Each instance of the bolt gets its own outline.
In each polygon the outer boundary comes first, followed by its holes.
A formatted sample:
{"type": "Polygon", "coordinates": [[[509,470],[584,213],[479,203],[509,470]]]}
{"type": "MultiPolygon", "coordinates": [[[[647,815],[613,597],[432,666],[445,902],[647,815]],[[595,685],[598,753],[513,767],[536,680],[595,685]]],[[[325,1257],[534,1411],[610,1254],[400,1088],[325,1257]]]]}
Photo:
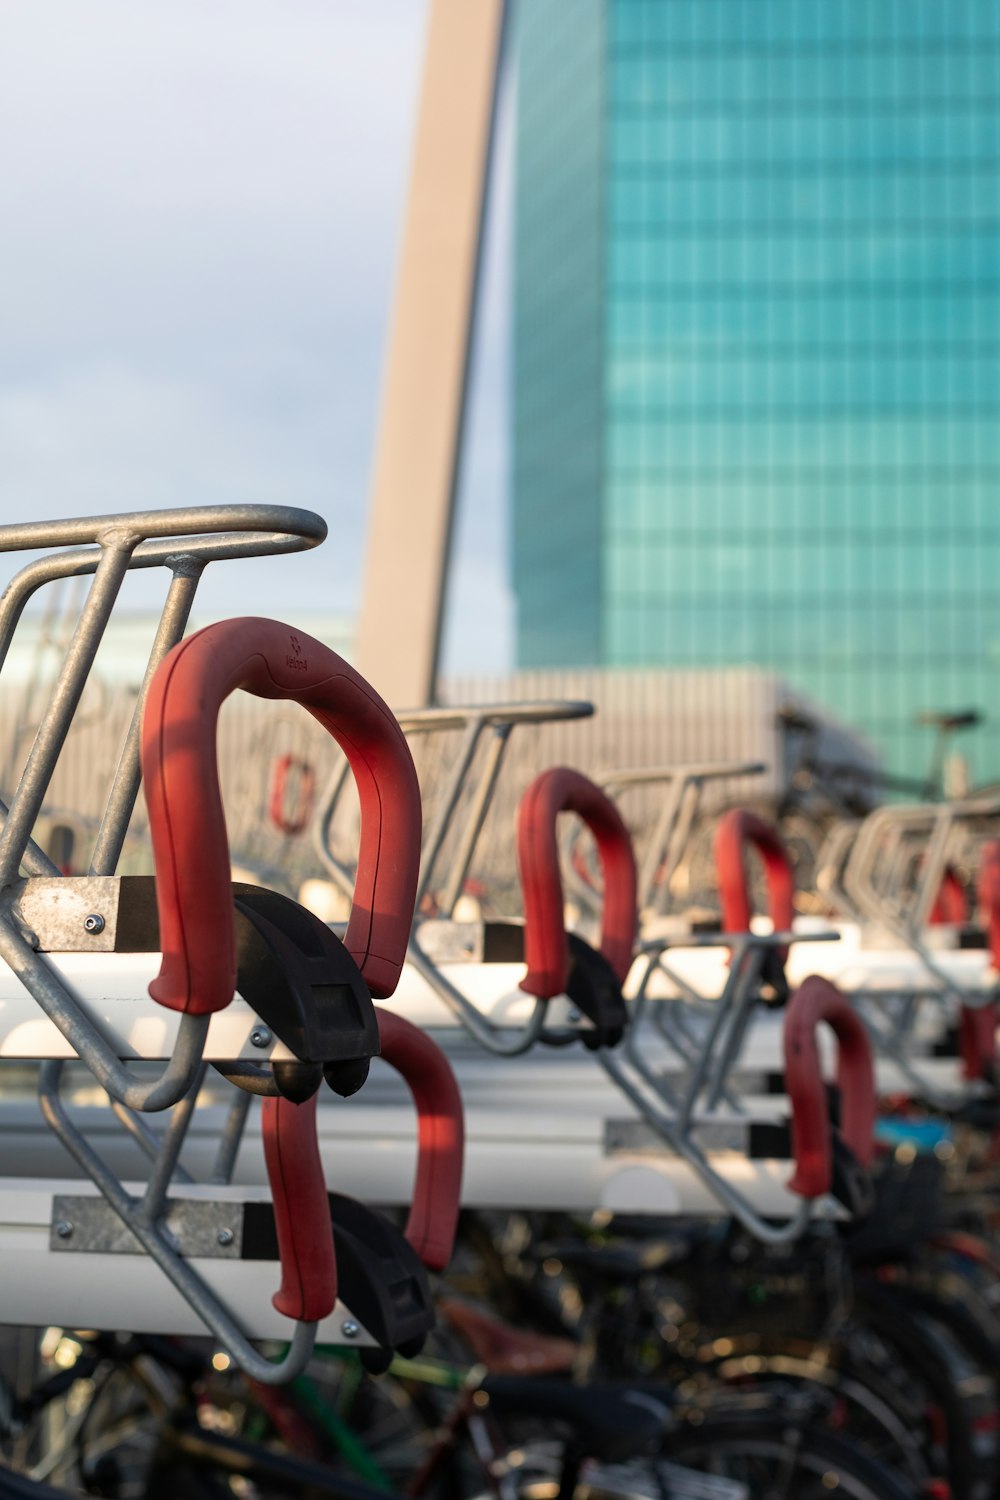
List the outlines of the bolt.
{"type": "Polygon", "coordinates": [[[269,1046],[272,1039],[270,1031],[265,1027],[261,1026],[256,1028],[251,1032],[250,1039],[251,1045],[257,1048],[265,1048],[269,1046]]]}
{"type": "Polygon", "coordinates": [[[233,1230],[227,1227],[218,1230],[217,1239],[220,1246],[226,1247],[233,1244],[235,1237],[233,1230]]]}
{"type": "Polygon", "coordinates": [[[70,1221],[64,1220],[56,1222],[55,1229],[56,1235],[60,1238],[65,1240],[72,1236],[74,1229],[73,1225],[70,1221]]]}
{"type": "Polygon", "coordinates": [[[342,1335],[347,1339],[356,1339],[360,1331],[358,1323],[352,1320],[345,1320],[341,1326],[342,1335]]]}
{"type": "Polygon", "coordinates": [[[105,920],[103,916],[99,914],[94,913],[87,916],[84,921],[84,927],[86,932],[91,935],[98,935],[105,929],[105,920]]]}

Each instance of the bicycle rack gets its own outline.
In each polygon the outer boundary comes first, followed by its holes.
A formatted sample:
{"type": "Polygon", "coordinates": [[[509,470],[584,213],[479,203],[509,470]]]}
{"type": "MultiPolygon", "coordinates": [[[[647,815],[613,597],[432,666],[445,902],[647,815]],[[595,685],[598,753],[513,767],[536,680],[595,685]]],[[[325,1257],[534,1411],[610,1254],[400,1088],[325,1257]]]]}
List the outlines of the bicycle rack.
{"type": "MultiPolygon", "coordinates": [[[[46,1122],[101,1195],[52,1192],[51,1252],[85,1251],[82,1262],[140,1248],[247,1373],[266,1384],[289,1378],[304,1366],[321,1320],[329,1320],[336,1302],[336,1264],[314,1122],[315,1092],[324,1075],[344,1095],[360,1088],[380,1041],[371,995],[391,995],[404,959],[419,868],[420,792],[408,747],[388,709],[356,673],[320,643],[269,620],[228,621],[180,642],[200,575],[210,561],[294,550],[322,541],[326,529],[318,517],[280,507],[228,507],[86,519],[1,529],[0,548],[97,544],[44,557],[23,569],[0,600],[0,665],[26,602],[42,583],[61,576],[94,574],[93,583],[0,835],[0,955],[7,959],[10,1025],[3,1052],[42,1059],[38,1095],[46,1122]],[[361,845],[346,947],[309,914],[275,893],[239,887],[234,907],[215,753],[215,722],[223,699],[236,687],[305,705],[346,751],[362,797],[361,845]],[[139,700],[106,803],[88,877],[64,878],[30,836],[119,589],[129,567],[167,566],[171,581],[139,700]],[[245,1331],[248,1310],[232,1316],[211,1260],[245,1260],[254,1200],[230,1186],[252,1092],[265,1095],[264,1138],[284,1277],[274,1307],[295,1321],[288,1355],[275,1365],[252,1348],[245,1331]],[[152,1165],[143,1191],[128,1188],[87,1140],[59,1095],[64,1062],[79,1056],[110,1098],[116,1117],[152,1165]],[[201,1191],[178,1160],[209,1064],[237,1085],[218,1146],[211,1185],[201,1191]],[[113,873],[140,785],[140,742],[157,882],[144,878],[118,879],[113,873]],[[162,951],[160,973],[150,986],[156,1016],[134,1001],[154,953],[162,951]],[[131,1074],[132,1058],[167,1060],[152,1083],[131,1074]],[[142,1114],[173,1108],[165,1131],[151,1131],[142,1114]],[[259,991],[266,1025],[245,1000],[259,991]],[[108,996],[85,999],[95,980],[108,996]]],[[[452,1076],[442,1056],[435,1074],[425,1048],[403,1041],[395,1017],[388,1023],[399,1066],[416,1092],[422,1141],[413,1221],[418,1255],[436,1267],[451,1246],[461,1166],[461,1109],[454,1083],[448,1111],[430,1109],[425,1079],[452,1076]]],[[[250,1285],[229,1265],[226,1278],[250,1285]]]]}
{"type": "MultiPolygon", "coordinates": [[[[664,916],[674,881],[688,853],[706,787],[710,783],[760,775],[768,769],[764,762],[695,763],[638,768],[608,773],[595,777],[595,783],[616,803],[628,792],[663,786],[666,791],[645,848],[638,874],[638,903],[640,912],[664,916]]],[[[572,859],[567,863],[568,886],[593,912],[599,906],[599,893],[580,875],[572,859]]]]}
{"type": "Polygon", "coordinates": [[[996,999],[996,985],[971,987],[951,974],[928,939],[943,888],[971,835],[1000,816],[1000,799],[974,798],[943,804],[883,807],[860,823],[851,848],[842,861],[836,886],[860,917],[887,931],[916,957],[928,982],[898,997],[865,991],[870,1033],[878,1052],[895,1062],[910,1085],[930,1103],[946,1108],[953,1101],[933,1085],[910,1056],[920,1002],[951,1000],[958,1008],[961,1045],[967,1082],[981,1076],[974,1058],[984,1059],[988,1049],[987,1033],[996,999]]]}
{"type": "MultiPolygon", "coordinates": [[[[435,818],[425,834],[417,896],[417,911],[407,955],[414,970],[476,1041],[490,1052],[507,1057],[521,1055],[542,1038],[548,1007],[539,1000],[519,1030],[493,1023],[443,971],[432,950],[440,951],[442,934],[447,933],[471,866],[514,728],[584,718],[593,714],[592,704],[576,701],[549,700],[536,702],[415,710],[401,713],[397,719],[404,734],[419,736],[441,731],[459,731],[461,735],[435,818]],[[465,819],[449,861],[444,858],[452,821],[463,799],[466,803],[465,819]],[[435,891],[435,916],[422,915],[421,908],[435,891]],[[484,742],[486,747],[479,770],[475,765],[477,751],[484,742]]],[[[343,891],[351,890],[351,872],[333,853],[331,829],[345,784],[346,766],[337,769],[321,799],[315,826],[317,851],[332,880],[343,891]]],[[[519,924],[490,923],[490,939],[499,937],[507,953],[518,950],[521,941],[519,924]]],[[[469,924],[457,923],[452,934],[460,939],[452,948],[473,946],[469,924]]]]}
{"type": "Polygon", "coordinates": [[[791,1106],[791,1128],[796,1169],[788,1188],[809,1201],[834,1191],[837,1172],[846,1180],[840,1190],[854,1212],[869,1212],[873,1200],[869,1183],[862,1176],[873,1162],[876,1109],[875,1076],[870,1044],[864,1023],[836,987],[818,975],[807,978],[788,1005],[783,1032],[785,1079],[791,1106]],[[823,1081],[816,1032],[822,1022],[830,1026],[838,1041],[838,1084],[841,1118],[837,1144],[833,1140],[829,1106],[823,1081]]]}
{"type": "MultiPolygon", "coordinates": [[[[620,992],[632,964],[631,945],[638,918],[635,868],[629,836],[613,803],[601,789],[577,773],[560,770],[543,773],[524,795],[526,837],[519,839],[520,862],[525,888],[526,935],[529,975],[524,984],[546,1001],[568,990],[570,983],[569,957],[585,944],[570,948],[563,924],[562,889],[556,850],[555,821],[559,812],[573,811],[582,816],[598,837],[606,897],[601,949],[591,960],[602,960],[602,979],[620,992]]],[[[643,1052],[640,1027],[648,1001],[645,980],[667,945],[661,942],[640,948],[647,957],[646,974],[630,1007],[623,1047],[600,1046],[595,1053],[607,1073],[668,1148],[685,1160],[724,1208],[760,1240],[777,1245],[799,1237],[812,1215],[811,1205],[805,1201],[786,1224],[776,1226],[766,1221],[715,1167],[695,1138],[699,1126],[698,1105],[704,1091],[711,1110],[725,1094],[725,1078],[738,1056],[750,1007],[757,1002],[756,984],[764,957],[790,940],[782,932],[767,940],[744,935],[732,967],[731,993],[718,1004],[708,1040],[692,1069],[685,1097],[678,1097],[653,1070],[643,1052]]],[[[760,837],[768,831],[754,819],[739,824],[739,835],[760,837]]]]}
{"type": "MultiPolygon", "coordinates": [[[[899,943],[919,964],[910,977],[892,979],[881,962],[867,973],[863,960],[874,910],[884,917],[884,908],[876,903],[881,891],[873,867],[901,893],[915,879],[919,880],[919,908],[941,921],[940,882],[950,877],[953,846],[939,808],[881,809],[867,822],[865,839],[859,839],[860,823],[840,824],[827,841],[823,864],[824,888],[851,924],[843,935],[855,939],[844,967],[819,965],[826,977],[847,981],[852,997],[863,1007],[871,1038],[880,1058],[900,1073],[904,1084],[943,1109],[952,1106],[954,1090],[942,1089],[927,1076],[927,1068],[913,1057],[918,1050],[916,1031],[920,1002],[952,997],[960,1004],[960,1044],[967,1082],[980,1079],[989,1046],[988,1017],[976,1018],[975,1008],[991,1004],[992,993],[958,978],[969,966],[962,961],[946,966],[938,949],[929,949],[921,930],[914,939],[895,929],[892,947],[899,943]],[[874,894],[864,912],[846,894],[845,868],[853,866],[856,885],[860,869],[874,894]],[[934,827],[946,829],[929,856],[914,835],[934,827]],[[889,849],[878,831],[887,825],[895,834],[889,849]]],[[[669,978],[672,991],[686,997],[688,1005],[659,1005],[655,1023],[678,1054],[692,1065],[699,1055],[704,1037],[691,1035],[690,1016],[705,1012],[705,995],[663,957],[657,969],[669,978]]],[[[916,925],[909,902],[899,895],[900,920],[916,925]]],[[[969,821],[982,819],[986,805],[982,800],[964,811],[969,821]]],[[[786,900],[787,917],[771,911],[772,927],[790,922],[791,904],[786,900]]],[[[724,925],[731,929],[747,926],[746,915],[729,918],[724,925]]],[[[818,934],[802,931],[795,942],[811,942],[818,934]]],[[[696,945],[674,942],[673,951],[696,945]]],[[[725,874],[720,879],[720,893],[725,897],[725,874]]],[[[884,932],[889,923],[884,919],[876,930],[884,932]]],[[[655,975],[645,977],[647,987],[655,975]]]]}

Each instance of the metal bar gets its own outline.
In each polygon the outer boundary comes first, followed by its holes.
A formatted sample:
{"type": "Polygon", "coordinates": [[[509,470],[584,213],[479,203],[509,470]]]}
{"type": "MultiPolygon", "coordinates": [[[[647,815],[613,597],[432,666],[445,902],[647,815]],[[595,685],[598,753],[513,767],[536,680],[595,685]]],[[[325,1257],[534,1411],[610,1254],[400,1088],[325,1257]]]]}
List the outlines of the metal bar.
{"type": "Polygon", "coordinates": [[[189,1264],[180,1257],[159,1223],[144,1220],[137,1212],[138,1205],[72,1122],[58,1094],[63,1063],[49,1060],[42,1065],[39,1076],[39,1103],[46,1122],[153,1260],[241,1368],[254,1379],[270,1385],[286,1381],[302,1371],[309,1359],[315,1342],[316,1324],[296,1322],[289,1350],[285,1358],[275,1365],[257,1353],[223,1306],[189,1264]]]}
{"type": "Polygon", "coordinates": [[[43,956],[35,952],[21,933],[13,926],[8,912],[0,912],[0,955],[113,1099],[141,1112],[152,1112],[172,1106],[187,1092],[199,1067],[211,1017],[182,1014],[172,1057],[158,1078],[144,1082],[137,1080],[112,1051],[107,1041],[45,962],[43,956]]]}
{"type": "Polygon", "coordinates": [[[668,793],[660,810],[643,862],[638,884],[638,902],[640,911],[649,905],[657,874],[689,781],[687,777],[680,774],[670,780],[668,793]]]}
{"type": "Polygon", "coordinates": [[[742,960],[734,985],[734,993],[730,1003],[731,1014],[729,1028],[724,1038],[709,1079],[706,1109],[716,1109],[726,1090],[726,1080],[731,1070],[735,1067],[745,1039],[746,1031],[752,1013],[756,1007],[757,997],[753,989],[760,977],[765,953],[765,947],[751,943],[742,960]]]}
{"type": "Polygon", "coordinates": [[[664,849],[659,888],[653,904],[657,913],[664,914],[669,906],[674,878],[681,864],[684,852],[689,843],[700,803],[703,784],[701,780],[693,780],[686,786],[664,849]]]}
{"type": "MultiPolygon", "coordinates": [[[[30,836],[26,842],[21,857],[21,863],[30,875],[44,877],[61,876],[62,872],[58,866],[30,836]]],[[[0,828],[4,827],[9,810],[6,803],[0,798],[0,828]]]]}
{"type": "Polygon", "coordinates": [[[465,828],[452,863],[451,873],[445,887],[441,904],[443,917],[450,918],[463,887],[493,796],[512,727],[508,725],[493,725],[493,741],[487,751],[478,786],[466,815],[465,828]]]}
{"type": "Polygon", "coordinates": [[[593,717],[594,704],[581,700],[548,699],[527,701],[515,700],[498,703],[403,710],[396,714],[397,721],[405,734],[435,732],[440,730],[465,728],[474,719],[487,726],[502,724],[512,725],[567,721],[593,717]]]}
{"type": "Polygon", "coordinates": [[[231,1181],[253,1096],[245,1090],[236,1088],[220,1138],[217,1153],[210,1180],[220,1185],[228,1185],[231,1181]]]}
{"type": "Polygon", "coordinates": [[[925,855],[923,868],[907,924],[911,936],[915,937],[929,921],[932,908],[943,878],[947,862],[947,848],[955,821],[951,806],[945,803],[938,810],[925,855]]]}
{"type": "MultiPolygon", "coordinates": [[[[153,1131],[145,1119],[116,1100],[111,1099],[110,1106],[116,1118],[150,1162],[155,1161],[159,1153],[162,1137],[153,1131]]],[[[190,1183],[194,1180],[189,1172],[178,1163],[174,1175],[178,1181],[190,1183]]]]}
{"type": "Polygon", "coordinates": [[[311,512],[287,506],[241,504],[149,510],[31,523],[19,523],[0,527],[0,552],[97,543],[108,532],[123,528],[145,538],[190,537],[228,532],[279,532],[298,540],[298,550],[318,545],[326,538],[327,528],[322,518],[311,512]]]}
{"type": "Polygon", "coordinates": [[[697,1099],[709,1076],[714,1048],[729,1018],[729,1010],[738,991],[738,983],[748,945],[748,938],[739,938],[732,945],[731,965],[723,992],[714,1011],[703,1051],[691,1073],[678,1113],[678,1124],[681,1129],[687,1128],[697,1099]]]}
{"type": "Polygon", "coordinates": [[[659,1109],[629,1075],[614,1051],[609,1049],[599,1049],[597,1056],[607,1073],[672,1151],[686,1160],[717,1199],[752,1235],[763,1243],[775,1246],[791,1243],[801,1235],[810,1220],[812,1208],[810,1200],[803,1200],[784,1224],[774,1225],[757,1214],[740,1193],[727,1182],[711,1165],[704,1153],[693,1142],[686,1130],[659,1109]]]}
{"type": "Polygon", "coordinates": [[[118,864],[141,782],[140,751],[142,715],[149,687],[156,669],[169,651],[182,637],[186,628],[194,598],[205,565],[204,561],[183,555],[168,564],[173,574],[141,686],[98,833],[88,872],[95,875],[113,874],[118,864]]]}
{"type": "Polygon", "coordinates": [[[117,528],[104,534],[103,553],[47,709],[38,730],[0,836],[0,889],[17,877],[21,856],[40,809],[59,754],[64,743],[105,628],[127,570],[130,555],[139,540],[136,534],[117,528]]]}
{"type": "Polygon", "coordinates": [[[427,892],[436,861],[446,838],[450,823],[460,800],[465,780],[473,761],[483,723],[478,716],[470,715],[467,721],[459,755],[454,764],[452,772],[446,784],[446,789],[424,847],[421,873],[419,881],[415,909],[419,912],[422,899],[427,892]]]}
{"type": "Polygon", "coordinates": [[[508,1028],[496,1027],[486,1019],[458,988],[449,981],[419,947],[419,925],[413,933],[408,950],[408,958],[424,979],[478,1042],[494,1054],[505,1056],[517,1056],[529,1050],[540,1037],[544,1026],[547,1002],[536,998],[534,1011],[521,1032],[508,1036],[508,1028]]]}
{"type": "Polygon", "coordinates": [[[206,1066],[203,1062],[188,1092],[173,1109],[166,1129],[161,1136],[159,1151],[153,1165],[138,1214],[139,1218],[151,1224],[163,1214],[171,1181],[175,1174],[181,1149],[194,1113],[198,1095],[205,1076],[206,1066]]]}

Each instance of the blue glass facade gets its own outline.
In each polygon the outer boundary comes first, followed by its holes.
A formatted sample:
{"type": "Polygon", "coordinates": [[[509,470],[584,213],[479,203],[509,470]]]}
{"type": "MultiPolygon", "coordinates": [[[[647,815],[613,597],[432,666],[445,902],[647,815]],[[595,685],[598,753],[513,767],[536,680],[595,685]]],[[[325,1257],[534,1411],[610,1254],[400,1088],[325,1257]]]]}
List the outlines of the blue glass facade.
{"type": "Polygon", "coordinates": [[[978,706],[996,722],[963,744],[979,777],[1000,772],[1000,7],[992,0],[698,0],[520,0],[513,515],[521,665],[757,665],[776,670],[869,734],[895,769],[921,771],[929,746],[912,722],[916,710],[978,706]],[[566,168],[546,125],[554,119],[589,142],[586,222],[562,223],[558,200],[566,168]],[[590,70],[585,88],[562,78],[566,14],[590,70]],[[572,319],[590,331],[580,360],[554,347],[572,319]],[[572,241],[564,266],[549,255],[561,233],[572,241]],[[531,534],[553,544],[526,562],[531,534]],[[587,453],[579,483],[564,468],[587,453]],[[557,93],[567,87],[576,118],[557,93]]]}

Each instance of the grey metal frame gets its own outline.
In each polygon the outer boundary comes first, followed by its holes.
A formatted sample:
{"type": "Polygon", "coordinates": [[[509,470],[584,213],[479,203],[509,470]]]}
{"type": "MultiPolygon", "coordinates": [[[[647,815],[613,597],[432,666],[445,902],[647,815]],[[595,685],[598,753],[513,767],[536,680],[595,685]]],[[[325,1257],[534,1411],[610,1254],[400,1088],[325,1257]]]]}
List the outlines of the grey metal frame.
{"type": "MultiPolygon", "coordinates": [[[[693,833],[706,785],[712,782],[760,775],[768,769],[764,762],[700,762],[646,767],[609,772],[595,778],[598,785],[614,800],[633,789],[663,786],[666,791],[638,873],[637,893],[640,910],[662,915],[668,903],[671,884],[682,863],[693,833]]],[[[575,872],[570,864],[567,883],[591,910],[599,904],[599,897],[575,872]]]]}
{"type": "MultiPolygon", "coordinates": [[[[408,950],[408,960],[479,1044],[499,1056],[517,1056],[528,1050],[543,1036],[547,1002],[537,999],[530,1018],[518,1032],[493,1025],[445,975],[420,944],[421,927],[431,919],[420,916],[421,901],[430,891],[452,823],[463,796],[469,796],[464,825],[446,870],[437,903],[438,918],[451,919],[469,871],[496,786],[512,731],[519,726],[587,718],[594,713],[592,704],[569,699],[418,709],[396,716],[405,734],[418,735],[448,730],[461,731],[461,737],[437,814],[424,836],[417,896],[417,912],[408,950]],[[471,779],[477,750],[484,738],[488,737],[487,751],[475,782],[471,779]]],[[[324,792],[314,827],[317,852],[332,880],[349,896],[353,893],[353,873],[335,858],[331,845],[331,829],[339,798],[346,783],[346,763],[338,768],[324,792]]]]}
{"type": "MultiPolygon", "coordinates": [[[[250,1376],[268,1384],[290,1379],[305,1366],[314,1344],[316,1324],[296,1322],[287,1356],[275,1365],[258,1353],[218,1299],[177,1250],[165,1223],[170,1182],[190,1180],[178,1160],[205,1068],[202,1058],[210,1017],[182,1016],[173,1051],[158,1078],[135,1077],[41,950],[41,944],[19,911],[19,898],[38,876],[48,881],[61,872],[30,837],[125,577],[131,570],[164,567],[171,576],[139,696],[107,798],[90,863],[90,876],[114,876],[138,794],[141,776],[139,754],[142,710],[152,677],[161,660],[184,635],[198,583],[210,562],[294,552],[318,545],[326,535],[325,521],[312,513],[283,506],[214,506],[25,524],[0,528],[0,551],[58,547],[24,566],[0,596],[0,670],[26,605],[43,584],[63,577],[92,575],[93,579],[9,808],[0,806],[0,954],[108,1093],[117,1117],[152,1164],[144,1196],[135,1199],[73,1124],[58,1094],[63,1062],[43,1062],[39,1077],[39,1100],[46,1121],[128,1229],[238,1363],[250,1376]],[[174,1107],[164,1132],[154,1133],[138,1114],[174,1107]]],[[[213,1181],[229,1182],[247,1115],[249,1095],[237,1091],[222,1138],[213,1181]]]]}
{"type": "MultiPolygon", "coordinates": [[[[746,1113],[728,1081],[737,1067],[753,1013],[759,1003],[756,989],[766,951],[807,939],[794,933],[748,934],[730,935],[703,934],[675,941],[658,940],[641,945],[638,956],[646,961],[630,1009],[625,1038],[619,1049],[600,1049],[598,1056],[605,1070],[668,1147],[687,1161],[726,1211],[763,1244],[789,1244],[800,1236],[812,1218],[812,1204],[804,1200],[785,1223],[776,1225],[761,1217],[744,1195],[716,1170],[696,1139],[701,1117],[725,1104],[738,1116],[746,1113]],[[648,987],[656,972],[666,973],[674,984],[682,983],[663,961],[668,950],[728,946],[732,958],[722,995],[704,1004],[709,1016],[708,1036],[696,1039],[682,1027],[679,1035],[663,1022],[670,1012],[683,1008],[687,1001],[651,1000],[648,987]],[[675,1087],[651,1065],[644,1049],[644,1024],[650,1020],[691,1070],[681,1085],[675,1087]]],[[[833,931],[808,935],[808,941],[836,941],[839,935],[833,931]]]]}

